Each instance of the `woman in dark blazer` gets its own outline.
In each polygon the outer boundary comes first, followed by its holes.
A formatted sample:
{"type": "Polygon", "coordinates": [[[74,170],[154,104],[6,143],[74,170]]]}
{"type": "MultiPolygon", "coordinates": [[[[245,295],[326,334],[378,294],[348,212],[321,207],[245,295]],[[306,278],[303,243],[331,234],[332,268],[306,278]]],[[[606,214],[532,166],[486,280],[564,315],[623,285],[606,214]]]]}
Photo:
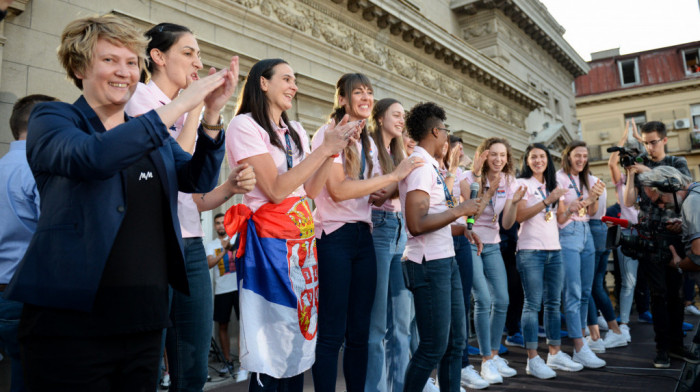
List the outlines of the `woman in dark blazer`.
{"type": "MultiPolygon", "coordinates": [[[[237,80],[237,59],[232,60],[232,68],[220,71],[194,83],[171,103],[132,119],[125,115],[124,106],[136,88],[144,61],[145,38],[130,24],[114,15],[81,19],[71,22],[63,32],[58,56],[69,77],[84,94],[73,104],[53,103],[37,105],[30,118],[27,146],[27,156],[42,199],[42,209],[36,233],[6,293],[7,298],[26,303],[20,323],[19,336],[28,390],[80,391],[97,390],[154,391],[156,387],[162,330],[168,326],[168,283],[180,291],[188,291],[183,258],[183,247],[176,210],[178,190],[186,192],[207,192],[215,186],[224,152],[224,136],[216,125],[218,119],[203,119],[196,149],[192,155],[183,151],[169,135],[168,129],[179,116],[205,100],[208,106],[222,108],[234,91],[237,80]]],[[[254,177],[239,178],[237,193],[252,189],[254,177]]]]}

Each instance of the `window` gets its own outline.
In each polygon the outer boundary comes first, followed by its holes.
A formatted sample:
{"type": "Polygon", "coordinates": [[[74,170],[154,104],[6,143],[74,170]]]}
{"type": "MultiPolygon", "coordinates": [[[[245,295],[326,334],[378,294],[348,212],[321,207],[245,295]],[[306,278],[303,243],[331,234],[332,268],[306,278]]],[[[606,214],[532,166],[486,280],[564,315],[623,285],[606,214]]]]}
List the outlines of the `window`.
{"type": "Polygon", "coordinates": [[[691,111],[692,130],[695,132],[700,132],[700,104],[694,104],[696,105],[691,105],[691,108],[690,113],[691,111]]]}
{"type": "Polygon", "coordinates": [[[640,83],[640,80],[638,66],[638,58],[623,60],[618,61],[618,65],[621,83],[622,86],[625,87],[635,85],[640,83]]]}
{"type": "Polygon", "coordinates": [[[555,98],[554,101],[554,105],[555,113],[557,116],[561,116],[561,111],[560,104],[559,100],[555,98]]]}
{"type": "Polygon", "coordinates": [[[700,73],[700,49],[693,49],[691,50],[683,50],[683,56],[684,62],[686,75],[694,74],[696,73],[700,73]]]}

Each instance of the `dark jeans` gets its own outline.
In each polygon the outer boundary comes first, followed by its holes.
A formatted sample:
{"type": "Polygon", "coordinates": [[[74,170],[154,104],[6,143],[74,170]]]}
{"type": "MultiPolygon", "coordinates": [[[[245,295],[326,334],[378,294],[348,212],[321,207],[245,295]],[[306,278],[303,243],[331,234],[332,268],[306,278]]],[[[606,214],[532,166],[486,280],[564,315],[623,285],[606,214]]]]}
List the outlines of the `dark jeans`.
{"type": "Polygon", "coordinates": [[[653,325],[657,350],[667,350],[683,346],[683,333],[682,329],[683,315],[683,303],[680,292],[682,285],[682,275],[675,269],[669,268],[666,261],[658,263],[640,259],[639,269],[643,271],[648,283],[651,295],[651,310],[653,317],[653,325]]]}
{"type": "Polygon", "coordinates": [[[101,391],[152,392],[156,390],[158,379],[162,330],[105,337],[28,336],[21,339],[21,351],[25,382],[28,391],[85,392],[101,391]]]}
{"type": "Polygon", "coordinates": [[[516,254],[516,242],[509,241],[507,242],[501,242],[501,252],[504,262],[507,276],[509,300],[509,304],[506,316],[506,321],[505,325],[508,335],[511,336],[521,331],[520,324],[522,312],[524,304],[524,291],[520,275],[517,269],[516,254]]]}
{"type": "Polygon", "coordinates": [[[411,359],[406,374],[404,391],[413,392],[421,392],[433,369],[437,366],[440,390],[446,392],[459,392],[462,357],[466,340],[466,322],[464,310],[463,293],[458,266],[454,258],[446,258],[416,263],[409,260],[404,262],[404,273],[408,289],[413,292],[417,324],[420,340],[418,348],[411,359]]]}
{"type": "Polygon", "coordinates": [[[190,294],[186,295],[172,289],[172,295],[170,315],[172,326],[168,328],[166,342],[169,370],[172,379],[171,392],[201,392],[206,382],[208,371],[208,358],[213,326],[213,299],[211,281],[205,252],[201,238],[184,238],[185,261],[190,294]]]}
{"type": "Polygon", "coordinates": [[[302,373],[293,377],[278,379],[265,374],[252,373],[250,378],[248,392],[299,392],[303,391],[304,381],[304,374],[302,373]]]}
{"type": "Polygon", "coordinates": [[[605,247],[607,232],[607,227],[602,221],[595,219],[591,219],[589,224],[594,241],[595,249],[595,266],[592,289],[588,304],[588,325],[596,325],[598,316],[596,310],[600,310],[606,321],[612,321],[617,319],[608,293],[604,286],[605,275],[607,271],[609,252],[605,247]]]}
{"type": "Polygon", "coordinates": [[[696,285],[700,286],[700,282],[698,282],[692,277],[696,275],[691,275],[687,273],[684,273],[683,288],[683,297],[684,301],[690,301],[694,306],[695,300],[695,294],[696,296],[695,289],[696,285]]]}
{"type": "Polygon", "coordinates": [[[317,240],[319,296],[318,327],[316,358],[312,371],[315,390],[321,392],[334,391],[336,387],[338,354],[342,344],[346,342],[343,352],[343,371],[348,392],[364,390],[367,369],[370,316],[375,295],[377,267],[373,242],[368,223],[347,223],[337,230],[317,240]]]}
{"type": "Polygon", "coordinates": [[[461,280],[465,314],[465,347],[463,351],[462,360],[461,364],[462,368],[469,366],[468,342],[469,336],[469,322],[471,290],[472,288],[473,268],[471,254],[471,246],[467,238],[463,235],[453,236],[453,241],[455,253],[455,257],[459,270],[461,280]]]}
{"type": "Polygon", "coordinates": [[[641,315],[643,313],[650,310],[650,294],[648,285],[647,280],[642,269],[641,264],[638,268],[636,284],[634,292],[634,300],[636,305],[636,309],[637,313],[641,315]]]}
{"type": "Polygon", "coordinates": [[[2,296],[3,292],[0,290],[0,346],[4,346],[4,351],[11,364],[11,385],[10,392],[20,392],[25,391],[20,358],[20,345],[17,337],[19,321],[22,313],[23,304],[19,302],[4,299],[2,296]]]}

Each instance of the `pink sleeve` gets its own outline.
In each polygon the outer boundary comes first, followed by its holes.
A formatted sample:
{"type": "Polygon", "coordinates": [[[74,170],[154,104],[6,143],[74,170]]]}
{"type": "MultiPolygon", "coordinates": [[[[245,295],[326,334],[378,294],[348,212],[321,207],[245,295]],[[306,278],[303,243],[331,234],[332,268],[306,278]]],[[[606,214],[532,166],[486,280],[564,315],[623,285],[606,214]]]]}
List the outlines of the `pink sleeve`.
{"type": "Polygon", "coordinates": [[[425,192],[430,195],[433,182],[434,182],[433,173],[433,166],[427,163],[413,170],[405,179],[406,183],[406,193],[410,192],[414,190],[421,190],[425,192]]]}
{"type": "Polygon", "coordinates": [[[133,95],[131,96],[124,109],[127,115],[135,117],[162,106],[152,94],[148,90],[147,86],[143,83],[139,83],[133,95]]]}
{"type": "MultiPolygon", "coordinates": [[[[324,139],[325,134],[325,130],[326,130],[328,126],[327,124],[319,128],[312,139],[312,151],[319,147],[322,143],[324,139]]],[[[343,156],[344,152],[341,152],[338,157],[334,158],[333,162],[336,163],[343,164],[343,156]]]]}
{"type": "Polygon", "coordinates": [[[269,138],[266,132],[256,124],[254,120],[246,115],[238,115],[231,120],[226,132],[226,150],[230,165],[234,165],[244,159],[254,156],[269,153],[268,144],[269,146],[269,138]]]}
{"type": "Polygon", "coordinates": [[[514,194],[517,190],[520,184],[517,181],[514,177],[510,176],[506,177],[506,199],[512,199],[514,194]]]}
{"type": "Polygon", "coordinates": [[[523,185],[526,189],[526,191],[524,194],[522,198],[522,200],[528,200],[532,191],[528,186],[525,179],[517,179],[513,182],[515,182],[515,187],[523,185]]]}

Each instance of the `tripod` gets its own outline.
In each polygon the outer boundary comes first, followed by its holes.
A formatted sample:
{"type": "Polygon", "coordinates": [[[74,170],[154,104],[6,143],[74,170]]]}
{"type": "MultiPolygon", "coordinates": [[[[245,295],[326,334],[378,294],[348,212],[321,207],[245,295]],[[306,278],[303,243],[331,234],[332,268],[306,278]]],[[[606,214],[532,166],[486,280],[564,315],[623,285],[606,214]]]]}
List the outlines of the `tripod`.
{"type": "Polygon", "coordinates": [[[210,350],[214,355],[216,359],[227,367],[229,371],[229,374],[234,375],[234,366],[232,362],[227,361],[214,337],[211,338],[210,350]]]}

